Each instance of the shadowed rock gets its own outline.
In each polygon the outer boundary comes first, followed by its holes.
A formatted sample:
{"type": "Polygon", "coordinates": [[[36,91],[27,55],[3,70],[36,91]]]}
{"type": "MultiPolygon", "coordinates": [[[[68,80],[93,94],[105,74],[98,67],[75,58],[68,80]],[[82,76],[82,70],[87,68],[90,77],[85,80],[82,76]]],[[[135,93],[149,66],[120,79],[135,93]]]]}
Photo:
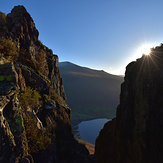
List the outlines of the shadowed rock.
{"type": "Polygon", "coordinates": [[[62,80],[60,76],[58,65],[58,56],[53,54],[53,52],[41,43],[38,39],[39,34],[35,26],[33,19],[23,6],[17,6],[6,16],[0,13],[0,23],[2,23],[0,30],[0,37],[1,41],[0,48],[0,162],[40,163],[50,162],[59,163],[91,162],[87,149],[76,141],[73,136],[70,121],[71,111],[66,102],[62,80]],[[7,50],[13,50],[8,45],[15,45],[16,49],[14,53],[7,54],[7,50]]]}
{"type": "Polygon", "coordinates": [[[96,141],[96,158],[98,163],[148,163],[163,162],[163,139],[162,141],[163,133],[163,99],[162,101],[163,93],[163,45],[152,50],[150,56],[143,56],[135,62],[132,62],[126,67],[125,80],[121,87],[120,103],[117,110],[116,118],[110,122],[106,123],[104,127],[101,131],[96,141]]]}

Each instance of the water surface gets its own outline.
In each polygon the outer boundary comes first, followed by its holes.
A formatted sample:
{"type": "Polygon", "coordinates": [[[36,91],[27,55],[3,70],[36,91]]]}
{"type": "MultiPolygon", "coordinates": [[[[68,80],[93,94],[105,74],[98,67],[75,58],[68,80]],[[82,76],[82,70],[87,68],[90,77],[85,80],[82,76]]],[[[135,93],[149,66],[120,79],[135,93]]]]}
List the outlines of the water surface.
{"type": "Polygon", "coordinates": [[[103,118],[101,119],[97,119],[86,121],[84,121],[80,123],[79,122],[78,129],[80,137],[80,138],[93,144],[95,144],[96,137],[97,137],[100,131],[103,127],[106,122],[110,120],[108,119],[103,118]]]}

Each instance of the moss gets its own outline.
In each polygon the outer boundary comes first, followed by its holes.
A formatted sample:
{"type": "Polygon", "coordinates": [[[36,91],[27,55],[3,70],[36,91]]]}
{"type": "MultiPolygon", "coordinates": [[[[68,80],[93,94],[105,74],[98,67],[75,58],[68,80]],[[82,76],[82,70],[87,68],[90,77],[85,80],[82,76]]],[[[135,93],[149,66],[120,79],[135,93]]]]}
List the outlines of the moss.
{"type": "Polygon", "coordinates": [[[5,76],[0,75],[2,76],[0,76],[0,81],[4,81],[5,80],[5,76]]]}
{"type": "Polygon", "coordinates": [[[7,75],[6,78],[7,81],[12,81],[12,79],[13,79],[11,75],[7,75]]]}
{"type": "Polygon", "coordinates": [[[12,81],[13,79],[14,78],[10,75],[0,75],[0,81],[12,81]]]}
{"type": "Polygon", "coordinates": [[[22,116],[18,114],[15,119],[16,125],[19,132],[23,131],[23,123],[22,116]]]}

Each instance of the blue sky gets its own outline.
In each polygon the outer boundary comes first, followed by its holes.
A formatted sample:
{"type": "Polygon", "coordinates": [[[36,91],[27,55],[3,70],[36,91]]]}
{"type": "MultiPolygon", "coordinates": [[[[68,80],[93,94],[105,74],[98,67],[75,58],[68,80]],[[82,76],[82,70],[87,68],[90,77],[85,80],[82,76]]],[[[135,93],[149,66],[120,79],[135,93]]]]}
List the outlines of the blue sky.
{"type": "Polygon", "coordinates": [[[163,42],[163,0],[94,0],[29,0],[1,0],[0,11],[7,13],[9,13],[15,5],[24,5],[33,18],[37,28],[40,34],[39,39],[55,53],[59,56],[59,61],[69,61],[84,66],[97,69],[102,69],[108,72],[116,74],[123,74],[125,70],[125,66],[131,61],[141,56],[138,52],[138,48],[145,44],[149,44],[152,46],[158,45],[163,42]]]}

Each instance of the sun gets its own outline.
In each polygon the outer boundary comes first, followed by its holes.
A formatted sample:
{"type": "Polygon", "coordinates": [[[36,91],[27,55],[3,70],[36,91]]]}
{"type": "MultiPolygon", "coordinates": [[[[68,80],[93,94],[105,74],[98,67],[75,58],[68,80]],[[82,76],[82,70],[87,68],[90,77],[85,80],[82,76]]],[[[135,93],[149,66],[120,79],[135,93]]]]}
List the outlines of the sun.
{"type": "Polygon", "coordinates": [[[141,56],[143,54],[146,55],[150,55],[151,50],[152,46],[151,44],[144,44],[138,48],[138,52],[141,56]]]}
{"type": "Polygon", "coordinates": [[[154,42],[150,42],[152,43],[148,43],[138,44],[140,45],[136,47],[135,50],[134,55],[130,56],[131,57],[126,60],[126,64],[134,60],[138,60],[137,59],[142,57],[142,55],[150,56],[152,48],[157,47],[155,46],[159,46],[158,45],[157,41],[156,43],[154,42]]]}

